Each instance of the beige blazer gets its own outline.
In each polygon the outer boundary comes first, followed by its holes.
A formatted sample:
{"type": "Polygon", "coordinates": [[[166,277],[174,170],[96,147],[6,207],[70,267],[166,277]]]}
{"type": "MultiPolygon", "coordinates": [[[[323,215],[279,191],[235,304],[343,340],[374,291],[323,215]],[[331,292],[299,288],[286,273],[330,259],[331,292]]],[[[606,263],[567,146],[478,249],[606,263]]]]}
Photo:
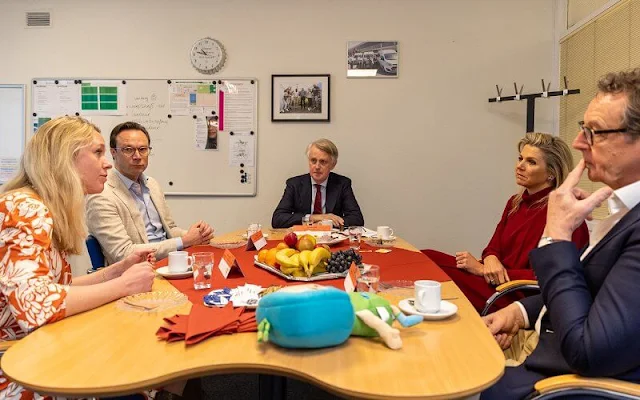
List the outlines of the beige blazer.
{"type": "Polygon", "coordinates": [[[177,243],[174,238],[185,235],[186,231],[176,226],[171,214],[163,193],[157,181],[149,177],[146,183],[149,189],[151,199],[158,212],[164,229],[169,239],[154,243],[149,243],[143,219],[130,192],[114,170],[108,172],[107,181],[101,194],[87,196],[86,214],[89,233],[97,238],[101,246],[107,264],[111,264],[122,259],[137,249],[144,248],[156,249],[156,260],[166,258],[169,252],[177,250],[177,243]]]}

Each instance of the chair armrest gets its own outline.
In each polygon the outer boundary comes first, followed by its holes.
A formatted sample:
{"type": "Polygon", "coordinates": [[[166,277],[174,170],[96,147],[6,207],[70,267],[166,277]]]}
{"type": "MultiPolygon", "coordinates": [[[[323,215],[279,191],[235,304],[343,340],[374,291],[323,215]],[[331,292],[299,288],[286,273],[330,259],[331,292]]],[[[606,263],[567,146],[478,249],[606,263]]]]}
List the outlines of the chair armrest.
{"type": "Polygon", "coordinates": [[[596,389],[625,394],[632,396],[640,396],[640,384],[633,383],[609,378],[587,378],[571,374],[552,377],[538,381],[535,385],[535,390],[542,395],[556,390],[584,388],[585,389],[596,389]]]}
{"type": "Polygon", "coordinates": [[[539,292],[539,288],[537,280],[514,280],[503,284],[496,287],[496,292],[487,299],[484,309],[481,311],[480,315],[483,316],[487,315],[489,311],[495,302],[502,297],[512,292],[520,291],[535,292],[539,292]]]}
{"type": "Polygon", "coordinates": [[[513,280],[500,285],[496,287],[496,291],[498,292],[502,292],[502,291],[527,285],[538,285],[538,281],[536,280],[513,280]]]}

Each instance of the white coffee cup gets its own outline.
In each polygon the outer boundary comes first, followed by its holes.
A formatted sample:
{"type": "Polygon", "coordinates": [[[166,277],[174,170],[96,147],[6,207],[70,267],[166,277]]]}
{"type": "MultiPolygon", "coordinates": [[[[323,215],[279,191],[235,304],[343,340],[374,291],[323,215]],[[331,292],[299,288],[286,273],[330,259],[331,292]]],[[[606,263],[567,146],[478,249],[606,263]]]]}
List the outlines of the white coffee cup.
{"type": "Polygon", "coordinates": [[[320,222],[321,225],[326,225],[332,227],[333,227],[333,221],[329,219],[325,219],[321,221],[320,222]]]}
{"type": "Polygon", "coordinates": [[[388,240],[392,237],[394,233],[393,229],[388,226],[378,226],[377,229],[377,235],[378,239],[388,240]]]}
{"type": "Polygon", "coordinates": [[[415,296],[414,305],[417,311],[427,313],[436,313],[440,311],[441,297],[441,285],[439,282],[430,280],[420,280],[414,282],[415,292],[415,296]]]}
{"type": "Polygon", "coordinates": [[[185,251],[175,251],[169,252],[168,259],[168,269],[170,273],[176,273],[185,272],[192,266],[194,262],[194,258],[185,251]]]}

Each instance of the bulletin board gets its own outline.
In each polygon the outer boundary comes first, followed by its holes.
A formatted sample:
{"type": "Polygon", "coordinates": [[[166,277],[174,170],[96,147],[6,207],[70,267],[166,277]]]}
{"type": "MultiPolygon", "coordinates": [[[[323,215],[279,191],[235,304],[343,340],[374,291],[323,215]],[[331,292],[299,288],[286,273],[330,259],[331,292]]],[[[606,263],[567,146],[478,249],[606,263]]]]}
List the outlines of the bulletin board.
{"type": "Polygon", "coordinates": [[[17,171],[24,147],[25,141],[25,85],[4,84],[0,84],[0,185],[5,183],[13,177],[17,171]]]}
{"type": "Polygon", "coordinates": [[[79,115],[99,126],[108,148],[110,133],[114,126],[125,121],[133,121],[141,124],[150,132],[152,150],[146,174],[156,179],[167,195],[212,196],[255,196],[257,185],[257,114],[258,80],[251,78],[206,80],[196,79],[97,79],[75,78],[34,78],[32,82],[32,127],[34,131],[49,119],[64,115],[79,115]]]}

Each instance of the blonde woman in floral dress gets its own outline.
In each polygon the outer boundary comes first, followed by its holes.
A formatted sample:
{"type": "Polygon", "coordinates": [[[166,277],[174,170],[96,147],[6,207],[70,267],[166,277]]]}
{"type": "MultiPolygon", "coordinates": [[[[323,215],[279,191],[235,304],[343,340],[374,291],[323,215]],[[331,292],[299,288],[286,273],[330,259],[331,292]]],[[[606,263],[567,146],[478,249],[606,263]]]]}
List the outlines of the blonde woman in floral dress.
{"type": "MultiPolygon", "coordinates": [[[[147,250],[134,252],[126,258],[96,273],[72,279],[70,266],[67,260],[68,254],[81,254],[87,234],[84,213],[84,195],[102,192],[108,171],[111,166],[105,157],[105,143],[96,126],[79,117],[62,117],[50,121],[41,126],[26,147],[18,174],[0,190],[0,341],[20,339],[43,325],[92,309],[127,295],[150,291],[154,275],[152,266],[147,260],[153,260],[153,255],[147,250]]],[[[8,380],[0,370],[0,399],[29,399],[42,397],[8,380]]]]}

